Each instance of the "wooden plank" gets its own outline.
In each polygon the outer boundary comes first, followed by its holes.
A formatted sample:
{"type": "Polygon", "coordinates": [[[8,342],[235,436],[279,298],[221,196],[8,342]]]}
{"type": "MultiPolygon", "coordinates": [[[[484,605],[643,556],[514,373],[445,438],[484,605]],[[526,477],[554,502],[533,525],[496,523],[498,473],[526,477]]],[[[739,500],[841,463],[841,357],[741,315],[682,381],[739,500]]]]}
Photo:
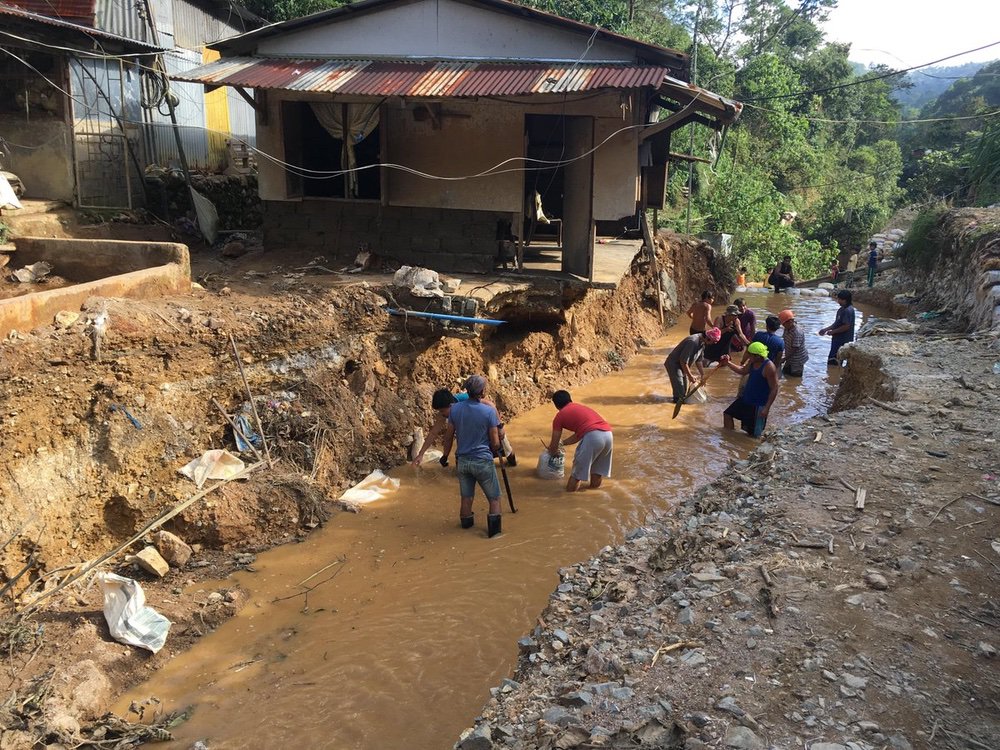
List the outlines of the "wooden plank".
{"type": "Polygon", "coordinates": [[[860,487],[856,490],[855,501],[855,508],[859,510],[864,510],[866,501],[867,491],[865,488],[860,488],[860,487]]]}

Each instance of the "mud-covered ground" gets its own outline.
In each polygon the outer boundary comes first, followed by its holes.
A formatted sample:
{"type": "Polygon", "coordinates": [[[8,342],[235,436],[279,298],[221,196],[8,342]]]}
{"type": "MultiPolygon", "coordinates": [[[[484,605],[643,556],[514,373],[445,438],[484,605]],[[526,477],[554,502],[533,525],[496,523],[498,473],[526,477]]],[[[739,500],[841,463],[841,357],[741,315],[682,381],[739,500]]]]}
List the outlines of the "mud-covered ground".
{"type": "MultiPolygon", "coordinates": [[[[108,748],[116,735],[134,738],[136,729],[97,719],[121,690],[139,681],[243,606],[245,591],[208,589],[200,583],[254,564],[255,552],[300,538],[340,509],[335,498],[371,471],[405,462],[416,429],[430,426],[430,392],[479,371],[488,374],[500,411],[511,416],[542,401],[555,389],[590,380],[620,366],[659,332],[650,264],[637,260],[616,291],[592,290],[575,298],[558,321],[518,326],[479,338],[451,338],[435,327],[389,317],[382,309],[393,292],[384,281],[327,273],[336,261],[257,251],[236,260],[195,252],[192,273],[199,283],[190,295],[160,300],[89,300],[76,321],[15,334],[0,344],[0,575],[8,615],[46,596],[28,616],[10,616],[0,628],[7,679],[0,692],[0,747],[84,746],[98,738],[108,748]],[[235,338],[275,464],[211,492],[164,526],[191,546],[191,557],[159,580],[127,560],[153,540],[146,536],[101,567],[140,580],[152,605],[174,623],[165,647],[157,656],[114,642],[103,619],[101,592],[91,575],[64,589],[56,588],[85,564],[117,548],[156,517],[195,495],[197,487],[177,469],[210,448],[234,448],[232,434],[217,405],[234,414],[247,399],[229,337],[235,338]],[[87,318],[104,309],[111,318],[99,361],[92,360],[87,318]]],[[[685,307],[702,288],[714,285],[705,248],[673,239],[658,248],[659,266],[680,281],[677,308],[685,307]]],[[[156,713],[156,706],[137,706],[137,712],[156,713]]]]}
{"type": "Polygon", "coordinates": [[[1000,432],[994,416],[1000,412],[1000,347],[995,334],[968,338],[944,332],[870,337],[853,345],[837,402],[846,409],[768,434],[758,450],[687,500],[675,514],[650,519],[620,546],[561,572],[561,582],[537,628],[520,641],[521,655],[517,672],[499,686],[459,748],[712,748],[844,750],[1000,747],[1000,606],[996,605],[1000,570],[1000,432]]]}

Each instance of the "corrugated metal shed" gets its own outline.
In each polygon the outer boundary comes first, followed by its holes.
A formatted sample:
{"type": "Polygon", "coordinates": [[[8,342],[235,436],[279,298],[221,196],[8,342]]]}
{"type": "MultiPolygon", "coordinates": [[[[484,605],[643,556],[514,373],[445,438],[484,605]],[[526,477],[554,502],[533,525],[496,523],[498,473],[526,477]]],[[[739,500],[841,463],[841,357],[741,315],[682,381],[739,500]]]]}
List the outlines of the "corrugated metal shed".
{"type": "MultiPolygon", "coordinates": [[[[135,2],[119,0],[95,0],[95,26],[105,31],[129,38],[149,42],[151,38],[147,25],[135,2]]],[[[161,39],[161,45],[170,46],[168,42],[161,39]]]]}
{"type": "Polygon", "coordinates": [[[495,63],[476,61],[350,60],[235,57],[227,58],[172,76],[176,80],[207,84],[366,96],[448,97],[505,96],[547,93],[563,93],[605,89],[631,89],[658,85],[667,77],[668,68],[659,66],[592,64],[551,65],[542,63],[495,63]]]}

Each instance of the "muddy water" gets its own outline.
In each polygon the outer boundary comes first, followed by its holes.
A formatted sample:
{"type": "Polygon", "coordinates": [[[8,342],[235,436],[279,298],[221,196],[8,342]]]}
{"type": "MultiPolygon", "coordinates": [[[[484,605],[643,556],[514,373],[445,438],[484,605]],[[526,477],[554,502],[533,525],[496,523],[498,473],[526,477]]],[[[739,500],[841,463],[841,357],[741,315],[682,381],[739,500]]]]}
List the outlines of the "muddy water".
{"type": "MultiPolygon", "coordinates": [[[[356,515],[341,514],[303,543],[283,547],[259,556],[255,572],[236,576],[254,594],[242,612],[125,697],[117,709],[124,712],[129,700],[157,696],[169,710],[194,704],[194,717],[176,731],[179,748],[203,738],[211,748],[448,748],[515,663],[517,638],[530,631],[558,580],[557,568],[586,558],[699,484],[718,476],[730,459],[745,454],[756,442],[739,433],[723,433],[721,412],[733,397],[737,376],[723,372],[711,382],[709,402],[685,407],[677,420],[671,420],[670,389],[661,366],[666,349],[687,332],[684,325],[619,372],[573,391],[574,399],[597,409],[615,428],[614,477],[599,490],[566,495],[559,484],[534,478],[533,466],[555,410],[546,404],[512,421],[508,429],[522,462],[509,473],[519,513],[503,515],[504,535],[485,539],[485,502],[477,498],[475,530],[458,528],[457,481],[440,467],[395,470],[402,483],[399,492],[356,515]],[[305,597],[299,582],[310,586],[325,581],[305,597]]],[[[759,319],[790,304],[806,330],[811,359],[802,381],[785,381],[769,422],[772,426],[820,413],[830,405],[839,371],[825,366],[828,341],[814,332],[833,321],[835,301],[759,293],[747,296],[759,319]]]]}

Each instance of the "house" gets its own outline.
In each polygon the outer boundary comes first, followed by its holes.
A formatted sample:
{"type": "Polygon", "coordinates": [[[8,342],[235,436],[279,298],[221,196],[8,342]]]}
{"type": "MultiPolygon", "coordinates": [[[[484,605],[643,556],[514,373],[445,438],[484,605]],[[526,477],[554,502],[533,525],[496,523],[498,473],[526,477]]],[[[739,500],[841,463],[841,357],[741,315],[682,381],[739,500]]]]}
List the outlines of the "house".
{"type": "MultiPolygon", "coordinates": [[[[261,25],[261,20],[223,0],[0,0],[0,137],[7,146],[0,163],[23,179],[28,197],[68,202],[83,208],[129,208],[144,204],[143,172],[150,163],[171,166],[180,162],[177,141],[165,102],[166,90],[152,66],[159,57],[170,74],[199,66],[218,57],[205,44],[261,25]]],[[[254,143],[254,111],[236,92],[207,94],[201,86],[180,83],[170,86],[179,103],[175,109],[182,148],[192,168],[217,171],[227,166],[231,142],[254,143]]]]}
{"type": "Polygon", "coordinates": [[[451,271],[491,271],[505,239],[522,248],[545,228],[561,250],[561,271],[586,279],[592,277],[598,233],[618,234],[626,224],[636,228],[642,208],[663,206],[671,132],[693,121],[720,130],[737,119],[742,105],[686,83],[689,59],[683,54],[502,0],[367,0],[257,30],[207,46],[222,53],[219,61],[173,76],[176,80],[237,89],[256,106],[260,196],[265,204],[265,244],[348,253],[363,245],[404,261],[451,271]]]}

